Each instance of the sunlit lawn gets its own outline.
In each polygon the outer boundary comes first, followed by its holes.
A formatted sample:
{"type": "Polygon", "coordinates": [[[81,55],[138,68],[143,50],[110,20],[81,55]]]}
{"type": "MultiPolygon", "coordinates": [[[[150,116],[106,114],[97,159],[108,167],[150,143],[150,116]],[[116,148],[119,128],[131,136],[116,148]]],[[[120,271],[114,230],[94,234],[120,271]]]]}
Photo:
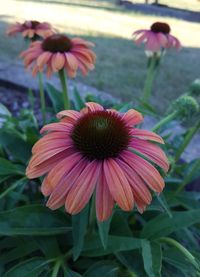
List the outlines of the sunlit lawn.
{"type": "MultiPolygon", "coordinates": [[[[151,23],[158,20],[167,21],[171,25],[173,34],[181,40],[184,47],[180,53],[173,51],[168,52],[163,61],[158,74],[158,78],[155,85],[154,94],[156,96],[153,101],[154,105],[161,111],[165,109],[169,101],[185,91],[192,80],[198,77],[200,65],[200,48],[200,24],[176,19],[137,14],[115,6],[112,1],[96,1],[92,0],[88,1],[81,0],[77,1],[51,0],[47,1],[11,0],[6,0],[2,6],[0,12],[2,20],[0,32],[2,37],[8,24],[17,20],[22,21],[26,19],[32,19],[51,22],[58,29],[71,35],[82,36],[96,43],[95,51],[97,54],[97,60],[96,69],[84,80],[80,75],[78,79],[97,88],[111,93],[116,96],[128,101],[141,94],[146,70],[146,59],[142,49],[135,47],[131,39],[131,33],[139,28],[148,28],[151,23]]],[[[9,59],[16,57],[18,53],[24,46],[20,39],[8,39],[4,37],[0,46],[0,58],[9,59]]]]}

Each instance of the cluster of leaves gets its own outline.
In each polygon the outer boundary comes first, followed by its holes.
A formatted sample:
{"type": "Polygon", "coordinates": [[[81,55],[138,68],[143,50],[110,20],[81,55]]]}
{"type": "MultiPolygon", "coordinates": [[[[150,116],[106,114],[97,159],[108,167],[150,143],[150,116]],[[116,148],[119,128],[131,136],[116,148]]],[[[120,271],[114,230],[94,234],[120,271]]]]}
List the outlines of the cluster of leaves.
{"type": "MultiPolygon", "coordinates": [[[[0,153],[0,249],[1,253],[0,262],[0,276],[9,277],[17,276],[24,277],[56,276],[77,277],[97,277],[101,276],[112,277],[123,277],[134,276],[143,277],[200,276],[200,255],[199,251],[200,237],[200,192],[182,189],[200,177],[200,159],[194,160],[190,163],[182,162],[174,162],[174,156],[185,136],[187,136],[188,130],[182,136],[171,138],[170,131],[165,138],[167,142],[165,150],[172,156],[171,168],[166,180],[166,188],[160,196],[155,195],[152,203],[142,216],[135,210],[129,213],[123,212],[117,208],[109,220],[102,223],[97,222],[92,207],[92,202],[79,214],[75,216],[70,216],[62,209],[53,212],[45,207],[45,200],[40,191],[41,179],[30,181],[25,177],[25,169],[30,158],[32,147],[39,137],[39,129],[37,121],[32,110],[22,110],[16,120],[6,108],[1,106],[0,153]]],[[[48,83],[45,89],[52,104],[50,111],[55,113],[63,109],[61,93],[48,83]]],[[[74,94],[73,108],[79,110],[83,107],[84,103],[78,92],[75,89],[74,94]]],[[[108,103],[89,94],[87,100],[99,102],[105,106],[114,106],[115,103],[108,103]]],[[[143,102],[142,111],[155,116],[154,109],[143,102]]],[[[115,105],[119,110],[124,112],[129,108],[130,104],[124,105],[115,105]]]]}

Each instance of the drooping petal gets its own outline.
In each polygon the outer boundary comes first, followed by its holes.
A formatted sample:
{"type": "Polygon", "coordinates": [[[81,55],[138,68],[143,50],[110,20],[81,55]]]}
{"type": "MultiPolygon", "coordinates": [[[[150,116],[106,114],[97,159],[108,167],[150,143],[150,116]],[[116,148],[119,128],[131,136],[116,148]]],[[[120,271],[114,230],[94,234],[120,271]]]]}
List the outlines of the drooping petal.
{"type": "MultiPolygon", "coordinates": [[[[60,173],[63,173],[62,177],[60,174],[59,179],[60,180],[56,183],[55,188],[52,192],[49,199],[47,203],[47,206],[53,210],[58,208],[64,204],[66,200],[66,197],[69,191],[73,188],[76,181],[79,177],[80,175],[87,166],[88,164],[88,162],[83,158],[76,163],[70,171],[66,171],[64,170],[60,173]]],[[[50,179],[49,177],[48,180],[50,179]]]]}
{"type": "Polygon", "coordinates": [[[74,44],[72,45],[84,45],[88,47],[93,47],[96,45],[94,43],[84,40],[80,38],[75,38],[71,39],[72,43],[74,44]]]}
{"type": "Polygon", "coordinates": [[[26,170],[26,175],[29,179],[33,179],[43,175],[50,171],[55,165],[63,159],[67,157],[67,156],[72,154],[74,152],[70,149],[69,149],[67,150],[66,150],[57,154],[50,158],[51,159],[46,160],[38,166],[32,166],[29,162],[29,164],[26,170]]]}
{"type": "Polygon", "coordinates": [[[71,131],[73,126],[72,124],[63,122],[58,122],[60,123],[51,123],[46,125],[40,130],[40,134],[42,134],[46,132],[51,132],[49,131],[54,132],[58,131],[61,132],[67,132],[67,133],[71,131]]]}
{"type": "Polygon", "coordinates": [[[77,70],[78,66],[78,62],[76,56],[69,52],[67,52],[66,54],[65,52],[66,61],[70,70],[75,71],[77,70]]]}
{"type": "Polygon", "coordinates": [[[52,69],[55,73],[56,72],[60,70],[64,67],[65,61],[66,61],[65,56],[64,54],[58,52],[58,53],[53,54],[51,59],[51,63],[52,69]]]}
{"type": "Polygon", "coordinates": [[[164,186],[164,181],[162,177],[160,175],[157,169],[152,165],[144,159],[137,155],[133,153],[128,151],[124,151],[123,155],[121,156],[121,160],[122,159],[128,163],[137,173],[153,191],[160,193],[163,190],[164,186]]]}
{"type": "Polygon", "coordinates": [[[39,68],[42,69],[44,65],[48,62],[52,55],[52,53],[50,52],[45,52],[41,54],[37,59],[37,61],[36,61],[39,68]]]}
{"type": "Polygon", "coordinates": [[[97,161],[93,161],[88,164],[88,165],[80,175],[77,179],[73,186],[70,190],[67,196],[65,204],[66,211],[72,214],[76,214],[80,212],[85,206],[88,202],[95,188],[98,179],[101,166],[101,162],[97,161]]]}
{"type": "Polygon", "coordinates": [[[164,144],[164,142],[162,138],[158,135],[150,131],[137,129],[135,128],[134,128],[130,131],[130,135],[133,137],[141,139],[146,140],[154,141],[159,143],[164,144]]]}
{"type": "Polygon", "coordinates": [[[129,125],[133,126],[139,124],[143,121],[143,117],[141,113],[133,109],[131,109],[125,113],[122,118],[125,120],[127,125],[129,125]]]}
{"type": "Polygon", "coordinates": [[[127,163],[121,159],[117,159],[117,161],[120,166],[124,172],[131,186],[133,193],[134,198],[137,205],[137,200],[139,200],[146,205],[151,203],[152,197],[150,192],[144,182],[136,172],[133,168],[130,167],[128,163],[127,163]]]}
{"type": "Polygon", "coordinates": [[[100,110],[104,110],[104,108],[99,104],[92,102],[88,102],[84,105],[86,105],[89,111],[90,112],[99,111],[100,110]]]}
{"type": "Polygon", "coordinates": [[[142,34],[137,36],[138,37],[135,37],[134,41],[137,46],[139,46],[142,42],[146,42],[148,38],[148,32],[147,34],[146,32],[142,34]]]}
{"type": "Polygon", "coordinates": [[[154,144],[147,141],[142,141],[139,139],[133,138],[130,143],[130,147],[136,150],[142,154],[150,160],[157,164],[158,166],[162,168],[167,172],[169,169],[169,164],[167,158],[165,154],[161,149],[160,147],[154,144]]]}
{"type": "Polygon", "coordinates": [[[56,187],[57,185],[60,181],[63,176],[68,174],[71,169],[81,160],[81,157],[79,153],[72,153],[74,154],[70,155],[64,159],[57,163],[57,164],[48,174],[45,178],[42,184],[41,189],[42,193],[46,196],[49,196],[53,191],[56,187]]]}
{"type": "Polygon", "coordinates": [[[47,148],[48,150],[52,148],[56,148],[56,146],[65,146],[70,144],[71,143],[71,139],[68,137],[68,133],[62,132],[51,132],[47,134],[46,135],[36,142],[32,149],[32,153],[34,154],[37,152],[41,152],[46,150],[44,148],[48,147],[47,148]]]}
{"type": "Polygon", "coordinates": [[[80,117],[81,116],[80,112],[79,112],[72,110],[64,110],[62,111],[57,114],[57,118],[60,119],[62,119],[64,117],[65,120],[63,121],[67,123],[72,123],[72,124],[76,122],[80,117]]]}
{"type": "Polygon", "coordinates": [[[157,37],[157,34],[150,31],[149,32],[148,37],[146,45],[146,50],[149,50],[155,52],[159,51],[161,47],[160,43],[157,37]]]}
{"type": "Polygon", "coordinates": [[[112,196],[109,190],[105,179],[104,172],[101,171],[100,174],[99,178],[97,182],[96,193],[96,211],[97,217],[99,221],[104,221],[108,219],[111,216],[114,205],[114,201],[112,196]]]}
{"type": "Polygon", "coordinates": [[[167,37],[164,33],[163,35],[161,32],[157,34],[157,38],[160,44],[163,48],[166,48],[167,42],[167,37]]]}
{"type": "Polygon", "coordinates": [[[111,194],[114,199],[120,207],[121,208],[126,211],[129,211],[133,209],[134,201],[134,200],[131,188],[123,172],[120,167],[114,159],[110,158],[111,159],[104,160],[103,171],[104,169],[105,179],[111,194]]]}
{"type": "Polygon", "coordinates": [[[31,166],[38,166],[47,160],[48,160],[57,154],[66,150],[72,148],[71,142],[70,144],[69,142],[67,146],[67,144],[63,146],[57,146],[52,149],[50,149],[46,150],[46,147],[43,151],[39,152],[38,152],[34,155],[32,157],[29,163],[30,163],[31,166]]]}

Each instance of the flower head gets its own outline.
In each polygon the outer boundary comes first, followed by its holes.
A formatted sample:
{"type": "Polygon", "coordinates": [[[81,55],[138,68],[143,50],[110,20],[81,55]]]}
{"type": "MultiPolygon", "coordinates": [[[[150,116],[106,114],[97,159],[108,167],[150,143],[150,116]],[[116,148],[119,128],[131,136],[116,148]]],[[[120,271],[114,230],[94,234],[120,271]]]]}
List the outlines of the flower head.
{"type": "Polygon", "coordinates": [[[141,43],[145,43],[145,47],[147,51],[155,52],[159,52],[162,50],[169,48],[173,48],[180,49],[181,47],[180,41],[177,38],[170,34],[171,29],[169,25],[166,23],[160,22],[156,22],[151,25],[151,26],[150,30],[142,29],[143,30],[138,30],[133,33],[134,39],[136,45],[140,45],[141,43]]]}
{"type": "Polygon", "coordinates": [[[200,95],[200,79],[197,79],[193,81],[189,88],[189,92],[192,96],[197,97],[199,97],[200,95]]]}
{"type": "Polygon", "coordinates": [[[75,38],[71,39],[65,35],[59,34],[53,34],[42,41],[38,41],[34,42],[30,45],[29,49],[21,53],[21,55],[24,59],[24,65],[27,67],[32,66],[32,71],[33,75],[37,75],[38,71],[43,71],[45,66],[47,76],[50,77],[53,72],[57,72],[62,69],[66,69],[68,76],[72,78],[76,76],[76,73],[79,67],[83,75],[87,74],[89,70],[93,70],[96,57],[94,53],[90,48],[90,46],[94,46],[93,43],[84,40],[80,38],[75,38]]]}
{"type": "Polygon", "coordinates": [[[141,130],[134,127],[144,119],[140,113],[132,109],[123,114],[113,110],[106,110],[100,105],[89,101],[84,109],[79,112],[71,110],[65,110],[56,115],[61,122],[48,124],[42,128],[41,133],[45,135],[34,145],[32,151],[33,155],[28,165],[26,173],[29,178],[34,178],[45,175],[41,188],[42,192],[45,196],[50,196],[46,205],[52,209],[56,209],[65,204],[66,211],[72,214],[77,214],[85,207],[94,192],[96,193],[96,212],[98,220],[103,221],[109,218],[112,213],[113,208],[116,202],[119,207],[125,211],[131,211],[135,204],[140,212],[143,212],[152,199],[151,194],[149,189],[159,193],[164,189],[164,182],[155,165],[167,172],[169,167],[167,159],[164,153],[156,143],[163,143],[162,138],[156,134],[149,131],[141,130]]]}
{"type": "Polygon", "coordinates": [[[26,22],[22,23],[17,22],[9,27],[7,34],[10,36],[16,35],[18,33],[22,33],[22,36],[26,38],[33,39],[34,39],[38,37],[46,37],[51,35],[56,32],[55,31],[50,24],[46,22],[32,21],[24,21],[26,22]]]}
{"type": "Polygon", "coordinates": [[[177,111],[177,113],[176,117],[182,120],[183,121],[189,119],[190,119],[199,113],[199,105],[195,98],[189,95],[185,94],[184,94],[179,97],[173,102],[172,102],[171,106],[168,110],[168,113],[173,113],[171,112],[177,111]]]}

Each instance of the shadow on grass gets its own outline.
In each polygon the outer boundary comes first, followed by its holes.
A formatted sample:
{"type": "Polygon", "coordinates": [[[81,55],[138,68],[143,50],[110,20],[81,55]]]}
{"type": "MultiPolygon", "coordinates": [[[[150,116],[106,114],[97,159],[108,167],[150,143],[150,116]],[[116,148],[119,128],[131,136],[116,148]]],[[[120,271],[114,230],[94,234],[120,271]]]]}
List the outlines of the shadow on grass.
{"type": "Polygon", "coordinates": [[[175,8],[168,6],[161,5],[139,4],[134,3],[127,1],[122,1],[122,5],[128,10],[130,11],[131,10],[134,12],[138,12],[140,13],[152,15],[156,15],[181,19],[191,22],[200,22],[200,12],[196,12],[184,9],[179,8],[175,8]]]}
{"type": "MultiPolygon", "coordinates": [[[[77,80],[94,87],[112,94],[112,95],[120,98],[124,101],[131,101],[135,102],[137,97],[141,97],[146,73],[146,64],[147,60],[144,53],[143,48],[139,48],[134,45],[131,40],[120,38],[99,35],[93,36],[89,36],[83,36],[83,38],[93,42],[97,45],[94,50],[97,55],[97,60],[95,70],[89,73],[87,77],[83,78],[80,73],[78,74],[77,80]]],[[[167,52],[161,63],[154,85],[152,103],[162,114],[166,110],[170,102],[181,94],[187,91],[188,87],[193,80],[199,77],[200,59],[199,61],[200,52],[200,48],[184,48],[179,53],[172,50],[167,52]]],[[[4,35],[7,27],[7,22],[0,20],[0,34],[1,38],[4,37],[0,46],[0,61],[6,58],[10,66],[15,63],[20,52],[26,48],[26,45],[20,35],[14,38],[8,38],[4,35]]],[[[4,70],[2,66],[0,70],[4,70]]]]}
{"type": "Polygon", "coordinates": [[[91,3],[88,2],[88,0],[85,4],[84,1],[75,2],[67,0],[59,1],[61,0],[16,0],[22,2],[27,2],[27,1],[36,3],[35,2],[47,4],[55,4],[69,6],[80,7],[87,8],[91,8],[101,10],[106,10],[116,12],[117,10],[117,12],[121,11],[121,12],[125,10],[123,7],[116,5],[113,3],[112,2],[114,1],[91,1],[91,3]]]}

